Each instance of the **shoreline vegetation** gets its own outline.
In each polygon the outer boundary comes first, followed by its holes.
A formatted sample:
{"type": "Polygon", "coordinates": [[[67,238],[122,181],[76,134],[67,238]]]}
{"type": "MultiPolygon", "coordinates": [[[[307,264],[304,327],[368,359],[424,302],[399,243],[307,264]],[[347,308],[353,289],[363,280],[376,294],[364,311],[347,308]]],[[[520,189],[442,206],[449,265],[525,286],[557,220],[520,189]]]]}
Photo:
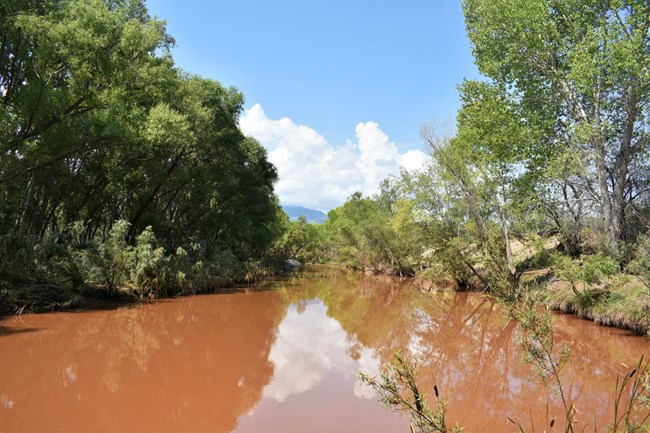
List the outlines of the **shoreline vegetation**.
{"type": "MultiPolygon", "coordinates": [[[[625,246],[631,255],[625,265],[602,252],[588,228],[582,235],[586,240],[579,247],[585,252],[573,258],[564,251],[558,235],[538,236],[522,241],[513,239],[510,246],[515,272],[511,275],[502,243],[483,245],[457,238],[446,244],[442,243],[435,249],[430,249],[431,241],[413,236],[417,223],[407,229],[410,236],[408,244],[395,228],[390,218],[399,218],[397,214],[391,214],[391,209],[378,206],[385,198],[379,195],[368,199],[357,195],[340,208],[330,212],[330,218],[323,224],[310,224],[305,219],[292,222],[284,236],[281,250],[305,263],[335,263],[360,272],[377,275],[390,275],[413,278],[423,290],[449,290],[482,292],[493,297],[518,300],[529,299],[548,309],[575,315],[602,325],[627,329],[637,334],[650,336],[650,290],[647,284],[650,280],[648,248],[650,244],[647,235],[640,235],[636,244],[625,246]],[[486,252],[483,248],[495,248],[486,252]],[[491,258],[494,262],[485,262],[491,258]]],[[[402,172],[402,179],[409,175],[402,172]]]]}
{"type": "MultiPolygon", "coordinates": [[[[169,284],[165,288],[149,286],[146,290],[131,283],[111,291],[106,284],[101,285],[84,283],[76,287],[67,287],[24,279],[0,291],[0,315],[6,315],[100,308],[142,302],[155,299],[219,292],[237,285],[257,282],[296,270],[301,265],[295,260],[276,257],[242,263],[231,264],[228,269],[210,277],[206,275],[191,277],[183,276],[183,284],[158,281],[163,284],[169,284]]],[[[574,290],[570,283],[559,278],[552,268],[523,270],[521,280],[529,288],[526,293],[537,304],[547,309],[577,316],[603,326],[610,326],[628,330],[638,335],[650,336],[650,296],[645,285],[634,275],[618,273],[601,282],[597,286],[574,290]]],[[[462,286],[450,279],[428,279],[426,270],[402,277],[414,279],[416,285],[424,291],[445,290],[481,292],[485,290],[478,278],[462,286]]],[[[392,272],[382,272],[375,269],[360,269],[354,266],[332,263],[354,271],[377,275],[399,276],[392,272]]],[[[171,269],[165,269],[164,273],[169,273],[171,269]]]]}

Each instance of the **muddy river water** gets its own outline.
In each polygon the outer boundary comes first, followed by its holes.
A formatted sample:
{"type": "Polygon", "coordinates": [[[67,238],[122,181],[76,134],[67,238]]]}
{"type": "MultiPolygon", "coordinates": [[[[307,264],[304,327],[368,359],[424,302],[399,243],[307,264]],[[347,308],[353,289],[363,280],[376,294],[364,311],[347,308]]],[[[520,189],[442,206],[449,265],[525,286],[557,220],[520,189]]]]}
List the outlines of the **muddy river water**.
{"type": "MultiPolygon", "coordinates": [[[[515,322],[508,321],[496,305],[479,295],[449,292],[423,293],[406,281],[387,278],[371,278],[320,267],[259,286],[226,293],[163,300],[134,307],[100,311],[28,315],[3,319],[0,323],[0,432],[363,432],[410,432],[408,416],[389,411],[377,403],[375,391],[358,381],[358,370],[377,375],[398,349],[420,358],[419,382],[422,389],[432,395],[434,383],[449,402],[448,421],[465,426],[467,432],[516,431],[506,417],[515,419],[531,431],[545,431],[548,420],[561,415],[557,399],[547,386],[529,381],[530,367],[522,363],[517,342],[522,333],[515,322]]],[[[571,347],[571,361],[562,375],[568,397],[577,404],[579,424],[594,423],[601,432],[613,416],[615,377],[650,351],[649,340],[618,329],[600,327],[566,315],[558,315],[555,324],[556,340],[571,347]]]]}

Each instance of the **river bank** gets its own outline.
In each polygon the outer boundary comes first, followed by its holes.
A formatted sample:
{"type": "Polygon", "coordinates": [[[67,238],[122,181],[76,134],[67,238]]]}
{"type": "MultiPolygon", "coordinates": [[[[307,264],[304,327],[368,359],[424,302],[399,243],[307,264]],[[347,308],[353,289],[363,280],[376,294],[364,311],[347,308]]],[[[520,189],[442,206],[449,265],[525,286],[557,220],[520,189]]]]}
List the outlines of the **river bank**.
{"type": "MultiPolygon", "coordinates": [[[[521,274],[520,281],[522,296],[529,296],[541,306],[547,309],[574,315],[580,318],[593,321],[599,325],[629,330],[636,334],[650,336],[650,291],[638,277],[629,274],[619,273],[603,279],[597,285],[591,286],[579,284],[575,287],[569,282],[561,279],[552,268],[529,269],[521,274]]],[[[415,276],[417,283],[424,291],[442,290],[482,292],[486,289],[477,279],[470,284],[460,286],[451,279],[434,280],[419,276],[415,276]]]]}
{"type": "MultiPolygon", "coordinates": [[[[159,298],[182,296],[216,292],[234,286],[263,280],[296,269],[296,261],[268,260],[263,263],[249,264],[213,277],[208,284],[187,286],[183,288],[173,287],[155,292],[141,292],[128,285],[110,293],[105,286],[84,283],[73,288],[46,284],[21,284],[0,288],[0,315],[94,309],[106,309],[134,304],[159,298]]],[[[627,329],[639,335],[650,335],[650,294],[644,284],[634,276],[620,273],[607,278],[594,287],[574,287],[561,279],[550,267],[523,271],[520,280],[523,288],[539,305],[548,309],[575,315],[580,318],[591,320],[600,325],[627,329]]],[[[478,279],[471,280],[469,284],[460,286],[451,279],[430,279],[426,271],[404,278],[412,279],[424,291],[440,290],[467,291],[479,292],[485,290],[478,279]]],[[[367,274],[384,275],[375,271],[360,271],[367,274]]]]}
{"type": "Polygon", "coordinates": [[[581,318],[591,320],[600,325],[627,329],[637,334],[650,336],[650,294],[645,286],[634,276],[621,274],[611,279],[607,283],[597,287],[578,289],[574,290],[568,282],[555,279],[541,285],[533,291],[533,296],[548,309],[573,314],[581,318]]]}
{"type": "Polygon", "coordinates": [[[205,275],[203,281],[190,281],[184,286],[173,285],[161,286],[154,290],[147,291],[130,285],[124,285],[112,290],[103,284],[83,283],[73,286],[68,286],[23,280],[13,284],[0,284],[0,316],[20,314],[93,309],[107,309],[135,304],[156,299],[211,293],[230,289],[239,285],[257,282],[297,269],[301,264],[294,260],[270,259],[264,261],[241,263],[237,266],[212,275],[205,275]]]}

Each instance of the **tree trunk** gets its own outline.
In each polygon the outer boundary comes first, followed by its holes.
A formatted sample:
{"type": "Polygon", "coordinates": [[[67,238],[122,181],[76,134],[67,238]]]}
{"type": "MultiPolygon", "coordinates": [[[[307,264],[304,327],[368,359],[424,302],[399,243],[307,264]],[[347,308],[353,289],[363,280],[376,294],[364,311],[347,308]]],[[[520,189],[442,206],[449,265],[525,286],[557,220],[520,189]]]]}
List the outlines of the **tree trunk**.
{"type": "MultiPolygon", "coordinates": [[[[611,170],[602,172],[605,176],[610,175],[612,183],[611,191],[605,191],[609,194],[602,198],[605,227],[609,242],[613,244],[625,239],[625,209],[627,205],[625,195],[628,185],[629,167],[633,152],[632,143],[634,136],[634,128],[638,115],[638,99],[636,86],[632,83],[628,88],[628,92],[626,104],[626,117],[623,131],[620,141],[620,147],[615,157],[611,170]]],[[[604,165],[605,152],[603,148],[603,158],[597,158],[604,165]]],[[[601,182],[601,170],[598,166],[599,182],[601,182]]],[[[607,188],[607,176],[603,183],[607,188]]],[[[603,189],[601,184],[601,195],[603,189]]]]}

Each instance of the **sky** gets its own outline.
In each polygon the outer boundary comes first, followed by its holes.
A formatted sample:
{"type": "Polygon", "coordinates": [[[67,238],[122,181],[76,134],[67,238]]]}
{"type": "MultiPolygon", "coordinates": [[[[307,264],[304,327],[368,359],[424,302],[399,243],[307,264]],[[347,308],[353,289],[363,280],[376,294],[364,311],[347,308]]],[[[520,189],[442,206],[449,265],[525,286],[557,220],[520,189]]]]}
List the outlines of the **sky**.
{"type": "Polygon", "coordinates": [[[177,65],[184,70],[238,88],[247,100],[239,122],[244,133],[255,138],[267,149],[270,161],[276,165],[280,177],[275,189],[283,204],[300,205],[325,211],[338,207],[355,191],[370,195],[378,191],[379,181],[403,168],[416,169],[425,163],[428,154],[419,133],[423,123],[452,121],[460,105],[457,88],[463,79],[479,79],[465,32],[460,1],[432,0],[371,1],[367,0],[228,0],[205,1],[197,0],[147,0],[150,14],[167,21],[167,32],[177,41],[172,53],[177,65]]]}

